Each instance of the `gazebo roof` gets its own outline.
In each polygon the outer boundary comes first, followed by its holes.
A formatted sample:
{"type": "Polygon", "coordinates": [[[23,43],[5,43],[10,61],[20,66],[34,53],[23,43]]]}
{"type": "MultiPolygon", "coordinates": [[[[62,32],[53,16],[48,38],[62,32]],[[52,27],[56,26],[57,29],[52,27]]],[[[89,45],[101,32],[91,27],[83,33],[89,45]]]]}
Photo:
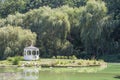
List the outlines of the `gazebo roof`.
{"type": "Polygon", "coordinates": [[[35,47],[31,45],[32,46],[26,47],[25,46],[24,50],[39,50],[39,48],[35,47]]]}

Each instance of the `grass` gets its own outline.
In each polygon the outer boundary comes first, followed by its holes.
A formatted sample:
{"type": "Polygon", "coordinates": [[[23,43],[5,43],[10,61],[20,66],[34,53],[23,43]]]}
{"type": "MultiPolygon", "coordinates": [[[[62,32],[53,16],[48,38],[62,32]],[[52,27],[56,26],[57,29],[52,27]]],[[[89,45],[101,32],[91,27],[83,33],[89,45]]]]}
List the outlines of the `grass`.
{"type": "Polygon", "coordinates": [[[72,60],[74,59],[42,59],[35,61],[25,61],[20,57],[12,57],[14,58],[9,57],[7,60],[1,61],[0,62],[0,66],[11,66],[13,65],[20,66],[30,67],[34,66],[49,67],[75,67],[90,66],[100,66],[106,64],[103,60],[98,60],[100,61],[94,60],[90,60],[76,59],[72,60]]]}
{"type": "Polygon", "coordinates": [[[105,62],[104,61],[90,60],[86,60],[78,59],[74,60],[68,59],[41,59],[39,65],[41,65],[43,67],[75,67],[88,66],[99,66],[103,64],[105,64],[105,62]]]}

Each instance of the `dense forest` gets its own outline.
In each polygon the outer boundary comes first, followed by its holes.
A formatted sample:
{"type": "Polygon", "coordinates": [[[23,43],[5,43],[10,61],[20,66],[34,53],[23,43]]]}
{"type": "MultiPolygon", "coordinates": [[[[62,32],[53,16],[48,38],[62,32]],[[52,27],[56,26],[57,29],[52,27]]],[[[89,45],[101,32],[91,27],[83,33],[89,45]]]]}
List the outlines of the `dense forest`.
{"type": "Polygon", "coordinates": [[[39,48],[40,50],[40,57],[49,58],[53,57],[54,56],[70,56],[74,55],[78,58],[84,58],[88,59],[93,58],[93,57],[98,58],[105,55],[120,55],[120,4],[120,0],[0,0],[0,59],[4,59],[10,56],[21,55],[22,55],[24,47],[29,46],[33,44],[39,48]]]}

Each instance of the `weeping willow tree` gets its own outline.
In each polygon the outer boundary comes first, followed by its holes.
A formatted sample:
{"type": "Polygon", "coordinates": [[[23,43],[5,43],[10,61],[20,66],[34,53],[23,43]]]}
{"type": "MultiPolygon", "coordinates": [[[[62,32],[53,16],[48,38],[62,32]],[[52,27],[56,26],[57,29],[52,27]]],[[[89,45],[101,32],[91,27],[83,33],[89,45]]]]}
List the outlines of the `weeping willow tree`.
{"type": "Polygon", "coordinates": [[[0,21],[2,22],[0,23],[2,27],[3,27],[2,25],[8,25],[8,24],[16,26],[20,26],[26,29],[31,29],[32,31],[37,33],[37,44],[36,46],[40,47],[41,53],[42,53],[41,56],[48,57],[59,55],[70,55],[72,54],[71,50],[72,52],[72,45],[67,39],[67,35],[70,34],[70,23],[68,19],[68,15],[67,14],[62,12],[62,11],[56,9],[52,9],[49,7],[39,7],[41,8],[32,10],[25,14],[16,13],[16,15],[10,15],[5,19],[0,21]],[[2,24],[3,22],[5,24],[2,24]]]}
{"type": "Polygon", "coordinates": [[[99,46],[98,42],[101,35],[101,32],[102,28],[98,25],[102,23],[99,23],[100,19],[101,20],[105,17],[107,12],[107,7],[106,9],[105,3],[100,0],[97,1],[93,0],[89,0],[84,8],[84,12],[83,10],[80,20],[80,24],[81,28],[80,31],[80,35],[81,39],[84,44],[85,50],[86,52],[92,55],[96,55],[98,54],[98,50],[99,46]]]}
{"type": "Polygon", "coordinates": [[[68,33],[69,35],[70,29],[70,24],[68,19],[68,15],[64,13],[63,13],[60,11],[54,10],[56,9],[52,9],[49,7],[43,7],[36,10],[33,10],[26,14],[25,19],[26,23],[30,23],[30,24],[25,26],[25,27],[29,26],[31,30],[36,32],[38,34],[37,39],[37,46],[39,46],[41,50],[41,56],[48,57],[52,57],[53,55],[55,56],[60,55],[64,55],[62,54],[67,55],[69,52],[70,54],[70,51],[72,47],[70,43],[66,40],[68,33]],[[70,46],[70,50],[68,52],[67,48],[69,48],[70,46]]]}
{"type": "Polygon", "coordinates": [[[31,43],[32,40],[35,44],[36,36],[36,34],[31,32],[30,30],[24,30],[20,27],[14,26],[15,27],[8,25],[10,26],[6,26],[2,28],[0,28],[0,59],[4,59],[9,56],[22,55],[23,51],[23,49],[25,46],[29,46],[31,43]]]}
{"type": "Polygon", "coordinates": [[[68,6],[64,6],[58,9],[62,11],[63,11],[63,12],[68,14],[71,27],[70,34],[68,36],[68,40],[73,44],[75,49],[78,50],[79,50],[78,55],[79,56],[80,56],[79,53],[83,51],[84,51],[89,54],[91,55],[89,56],[94,55],[100,54],[99,53],[99,42],[103,42],[100,39],[101,35],[102,37],[101,33],[103,32],[103,25],[102,27],[98,26],[102,23],[100,23],[103,18],[106,17],[107,13],[107,9],[104,2],[101,0],[95,1],[97,0],[88,0],[85,6],[84,6],[77,8],[71,8],[68,6]]]}
{"type": "Polygon", "coordinates": [[[71,26],[70,30],[70,34],[67,35],[67,40],[70,41],[70,42],[73,46],[73,54],[77,56],[78,57],[80,57],[80,52],[83,51],[83,43],[81,42],[80,33],[80,28],[81,30],[80,24],[80,20],[82,16],[81,15],[85,9],[83,8],[85,7],[75,8],[77,7],[72,8],[74,7],[65,6],[67,5],[63,6],[57,9],[58,10],[62,11],[62,12],[67,14],[68,16],[68,17],[70,24],[70,28],[71,26]]]}

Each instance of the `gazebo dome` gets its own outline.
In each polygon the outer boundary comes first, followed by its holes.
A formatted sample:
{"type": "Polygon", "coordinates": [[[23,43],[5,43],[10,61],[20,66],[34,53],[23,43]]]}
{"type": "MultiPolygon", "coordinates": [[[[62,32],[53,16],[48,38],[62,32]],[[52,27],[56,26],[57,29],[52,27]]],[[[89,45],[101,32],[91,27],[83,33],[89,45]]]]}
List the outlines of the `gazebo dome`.
{"type": "Polygon", "coordinates": [[[26,47],[25,46],[24,50],[35,50],[39,51],[39,48],[35,47],[31,45],[32,46],[26,47]]]}
{"type": "Polygon", "coordinates": [[[31,45],[32,46],[26,47],[24,49],[24,60],[38,60],[39,58],[39,48],[35,47],[31,45]]]}

